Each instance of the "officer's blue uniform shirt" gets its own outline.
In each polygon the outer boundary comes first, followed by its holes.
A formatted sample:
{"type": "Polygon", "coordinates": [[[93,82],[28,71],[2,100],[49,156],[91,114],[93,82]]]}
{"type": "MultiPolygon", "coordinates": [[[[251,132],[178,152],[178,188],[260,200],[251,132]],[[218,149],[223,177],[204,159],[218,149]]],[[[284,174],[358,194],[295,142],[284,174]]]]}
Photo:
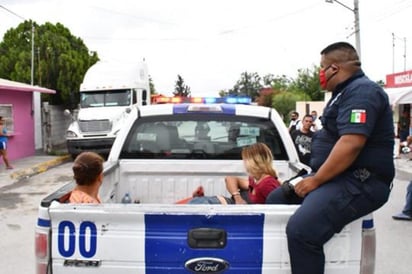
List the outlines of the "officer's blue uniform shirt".
{"type": "Polygon", "coordinates": [[[325,161],[340,136],[348,134],[360,134],[364,135],[368,138],[364,147],[350,169],[361,168],[365,168],[381,176],[393,179],[394,175],[393,149],[394,147],[394,131],[392,114],[387,95],[379,85],[369,80],[364,74],[362,70],[360,70],[350,78],[337,86],[324,110],[322,117],[322,122],[323,128],[315,133],[312,140],[311,168],[316,171],[325,161]]]}

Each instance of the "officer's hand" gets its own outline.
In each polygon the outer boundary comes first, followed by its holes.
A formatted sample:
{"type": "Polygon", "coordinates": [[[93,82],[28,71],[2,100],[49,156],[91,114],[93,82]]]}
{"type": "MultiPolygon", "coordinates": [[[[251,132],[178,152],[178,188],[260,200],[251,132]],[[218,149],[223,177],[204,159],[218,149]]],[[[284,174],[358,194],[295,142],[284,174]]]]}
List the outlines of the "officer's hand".
{"type": "Polygon", "coordinates": [[[304,197],[310,192],[315,189],[319,186],[319,184],[312,175],[307,177],[303,178],[300,182],[295,185],[295,192],[298,196],[303,198],[304,197]]]}

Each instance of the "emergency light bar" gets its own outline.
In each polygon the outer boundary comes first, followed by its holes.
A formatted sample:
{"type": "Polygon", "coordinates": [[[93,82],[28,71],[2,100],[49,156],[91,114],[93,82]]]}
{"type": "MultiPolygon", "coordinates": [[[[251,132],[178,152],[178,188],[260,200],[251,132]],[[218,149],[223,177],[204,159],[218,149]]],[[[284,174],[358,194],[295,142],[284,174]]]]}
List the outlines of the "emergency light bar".
{"type": "Polygon", "coordinates": [[[177,97],[179,96],[172,97],[168,97],[161,96],[153,98],[153,104],[163,104],[170,103],[174,104],[181,103],[186,103],[209,104],[216,104],[220,103],[233,104],[251,104],[252,102],[251,98],[249,97],[244,96],[240,97],[177,97]]]}

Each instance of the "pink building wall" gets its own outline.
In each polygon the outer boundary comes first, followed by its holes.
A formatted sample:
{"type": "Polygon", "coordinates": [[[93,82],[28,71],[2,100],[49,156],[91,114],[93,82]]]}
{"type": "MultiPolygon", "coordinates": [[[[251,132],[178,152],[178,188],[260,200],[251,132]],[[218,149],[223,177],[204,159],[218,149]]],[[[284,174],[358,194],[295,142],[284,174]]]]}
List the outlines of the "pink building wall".
{"type": "MultiPolygon", "coordinates": [[[[14,129],[13,136],[9,137],[8,142],[8,157],[11,161],[33,155],[35,154],[34,131],[34,118],[32,114],[32,92],[19,91],[13,90],[0,90],[0,104],[11,104],[13,107],[13,111],[14,129]]],[[[5,164],[1,160],[0,164],[5,164]]]]}

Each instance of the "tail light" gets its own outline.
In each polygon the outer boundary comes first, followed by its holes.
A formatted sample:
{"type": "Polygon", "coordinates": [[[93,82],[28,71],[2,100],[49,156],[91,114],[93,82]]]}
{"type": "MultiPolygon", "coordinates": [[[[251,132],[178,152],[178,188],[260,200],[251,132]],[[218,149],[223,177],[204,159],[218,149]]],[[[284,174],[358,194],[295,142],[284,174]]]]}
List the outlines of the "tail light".
{"type": "Polygon", "coordinates": [[[368,214],[370,215],[365,216],[362,223],[362,238],[361,261],[361,265],[360,274],[373,274],[375,270],[376,242],[376,237],[373,219],[373,214],[368,214]]]}
{"type": "Polygon", "coordinates": [[[36,274],[47,274],[49,257],[48,246],[49,248],[49,237],[48,233],[44,233],[36,232],[35,237],[35,245],[36,267],[36,274]]]}

